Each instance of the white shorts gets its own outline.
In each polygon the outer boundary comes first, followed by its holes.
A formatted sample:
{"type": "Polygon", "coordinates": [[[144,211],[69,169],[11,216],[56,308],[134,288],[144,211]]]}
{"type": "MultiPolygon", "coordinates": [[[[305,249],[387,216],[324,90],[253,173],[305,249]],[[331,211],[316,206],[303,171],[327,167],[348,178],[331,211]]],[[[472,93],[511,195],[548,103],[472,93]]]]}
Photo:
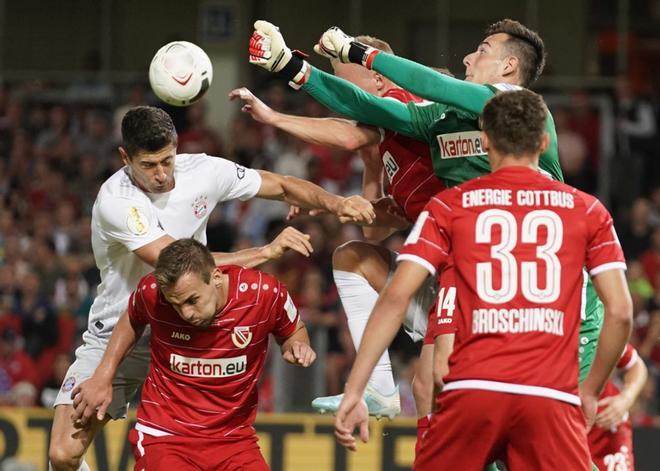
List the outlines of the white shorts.
{"type": "MultiPolygon", "coordinates": [[[[146,377],[149,369],[150,353],[148,346],[148,332],[145,332],[137,345],[120,364],[116,375],[113,381],[113,394],[112,401],[106,413],[113,419],[125,418],[129,403],[146,377]]],[[[78,385],[91,377],[100,363],[110,338],[100,338],[87,331],[83,335],[83,344],[75,351],[76,359],[67,372],[54,404],[55,406],[63,404],[68,405],[72,404],[71,391],[78,385]]]]}
{"type": "MultiPolygon", "coordinates": [[[[433,305],[436,299],[438,290],[437,278],[434,276],[428,276],[423,284],[411,300],[407,310],[403,325],[406,332],[415,343],[424,340],[427,331],[429,311],[433,305]]],[[[395,261],[397,253],[393,252],[388,276],[388,283],[393,275],[397,265],[395,261]]]]}

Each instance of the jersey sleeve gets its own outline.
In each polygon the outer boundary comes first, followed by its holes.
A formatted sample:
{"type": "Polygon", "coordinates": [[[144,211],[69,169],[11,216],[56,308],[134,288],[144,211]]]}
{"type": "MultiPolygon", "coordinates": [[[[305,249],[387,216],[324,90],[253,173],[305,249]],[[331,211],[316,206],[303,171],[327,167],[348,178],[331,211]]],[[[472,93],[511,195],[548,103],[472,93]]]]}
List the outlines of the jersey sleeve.
{"type": "Polygon", "coordinates": [[[632,345],[628,343],[619,361],[616,366],[620,369],[628,370],[638,361],[639,357],[635,349],[632,345]]]}
{"type": "Polygon", "coordinates": [[[422,139],[411,124],[409,112],[405,104],[401,103],[396,97],[380,98],[366,92],[349,82],[312,67],[309,79],[302,88],[323,105],[344,116],[362,123],[394,131],[416,139],[422,139]]]}
{"type": "Polygon", "coordinates": [[[429,324],[430,335],[433,339],[439,335],[450,334],[454,334],[457,330],[457,325],[456,318],[458,314],[457,307],[455,275],[453,264],[450,262],[438,278],[438,294],[434,305],[430,313],[429,324]]]}
{"type": "Polygon", "coordinates": [[[418,264],[425,268],[433,277],[448,262],[450,251],[449,220],[448,213],[452,210],[437,197],[433,197],[419,216],[397,258],[397,262],[407,260],[418,264]]]}
{"type": "Polygon", "coordinates": [[[104,200],[98,205],[100,226],[107,237],[124,245],[131,251],[138,249],[166,235],[165,231],[160,227],[159,222],[151,204],[146,200],[124,198],[120,197],[104,198],[104,200]]]}
{"type": "Polygon", "coordinates": [[[488,100],[492,97],[494,93],[491,88],[484,85],[462,81],[436,71],[430,68],[401,57],[385,53],[380,53],[375,56],[372,68],[382,74],[406,90],[422,98],[437,102],[455,106],[474,113],[480,113],[488,100]]]}
{"type": "Polygon", "coordinates": [[[614,227],[612,218],[600,201],[595,198],[591,197],[585,201],[587,205],[586,220],[588,233],[586,263],[586,268],[591,276],[595,276],[602,272],[614,269],[626,269],[625,258],[614,227]]]}
{"type": "Polygon", "coordinates": [[[299,315],[298,310],[291,298],[284,284],[278,283],[278,288],[277,299],[275,300],[274,313],[274,325],[272,333],[276,336],[285,338],[288,337],[294,333],[299,320],[299,315]]]}
{"type": "Polygon", "coordinates": [[[137,289],[130,294],[128,305],[128,316],[131,324],[135,330],[139,330],[149,323],[148,316],[148,309],[146,305],[144,283],[144,277],[138,284],[137,289]]]}
{"type": "Polygon", "coordinates": [[[260,189],[262,180],[260,175],[256,170],[245,167],[224,158],[204,155],[204,158],[209,159],[213,173],[218,184],[218,201],[225,201],[235,199],[243,201],[254,197],[260,189]]]}

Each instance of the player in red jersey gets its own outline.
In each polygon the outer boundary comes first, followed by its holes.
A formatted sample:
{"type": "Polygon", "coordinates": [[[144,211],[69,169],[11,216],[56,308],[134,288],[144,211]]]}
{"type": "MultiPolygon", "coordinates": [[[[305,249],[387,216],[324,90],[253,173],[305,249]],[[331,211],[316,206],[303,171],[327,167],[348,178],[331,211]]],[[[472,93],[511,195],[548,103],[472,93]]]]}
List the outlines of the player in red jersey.
{"type": "Polygon", "coordinates": [[[151,329],[151,366],[142,391],[135,430],[131,432],[137,470],[192,469],[207,470],[268,470],[267,465],[260,453],[253,424],[257,408],[257,381],[264,365],[270,333],[277,338],[285,361],[307,367],[315,360],[315,354],[309,345],[309,338],[285,287],[273,277],[255,270],[234,266],[215,266],[210,251],[194,239],[180,239],[161,251],[154,272],[142,278],[130,298],[127,312],[119,319],[101,363],[92,378],[72,390],[75,412],[73,419],[85,423],[94,416],[103,417],[112,397],[112,380],[118,365],[148,325],[151,329]]]}
{"type": "MultiPolygon", "coordinates": [[[[230,92],[230,98],[244,100],[243,111],[250,113],[255,120],[278,128],[307,142],[352,151],[359,150],[364,164],[362,196],[373,201],[376,212],[375,226],[362,228],[367,242],[351,241],[337,248],[333,257],[333,275],[343,304],[354,346],[358,348],[369,316],[380,292],[393,272],[396,254],[377,244],[397,230],[410,227],[431,197],[445,188],[443,182],[435,176],[428,144],[389,130],[379,129],[338,118],[316,118],[290,115],[274,111],[244,87],[230,92]],[[403,219],[393,217],[392,213],[401,215],[403,219]]],[[[426,429],[432,406],[433,386],[431,362],[433,337],[425,338],[428,312],[435,298],[436,288],[434,281],[430,279],[411,304],[405,325],[414,341],[425,340],[413,385],[421,434],[426,429]]],[[[400,407],[388,352],[385,351],[373,370],[365,396],[371,415],[393,416],[399,413],[400,407]]],[[[423,101],[377,73],[355,65],[332,61],[335,74],[374,95],[406,103],[423,101]]],[[[324,412],[335,412],[341,400],[341,395],[316,398],[312,404],[315,409],[324,412]]],[[[388,53],[394,53],[387,42],[368,36],[359,36],[361,41],[388,53]]]]}
{"type": "Polygon", "coordinates": [[[634,464],[632,426],[628,413],[646,382],[648,372],[646,366],[632,345],[628,344],[617,365],[618,368],[623,370],[623,387],[619,388],[611,378],[599,398],[598,404],[599,408],[595,423],[588,436],[590,450],[593,462],[602,471],[634,471],[634,464]]]}
{"type": "Polygon", "coordinates": [[[438,407],[415,464],[415,470],[447,469],[476,470],[499,458],[511,469],[590,469],[590,462],[583,409],[590,423],[594,418],[597,399],[629,337],[632,320],[632,306],[624,275],[625,261],[608,212],[597,199],[564,184],[549,179],[538,172],[538,158],[549,142],[545,129],[546,109],[541,97],[528,90],[495,95],[485,107],[482,116],[484,146],[488,149],[492,173],[436,195],[420,215],[403,249],[395,275],[382,294],[371,317],[336,419],[336,436],[342,444],[355,449],[354,428],[358,424],[363,441],[368,439],[367,416],[361,397],[370,369],[395,333],[409,298],[429,274],[434,274],[454,254],[457,294],[457,333],[443,392],[438,396],[438,407]],[[583,265],[587,267],[605,307],[605,320],[593,368],[578,390],[578,335],[583,265]]]}

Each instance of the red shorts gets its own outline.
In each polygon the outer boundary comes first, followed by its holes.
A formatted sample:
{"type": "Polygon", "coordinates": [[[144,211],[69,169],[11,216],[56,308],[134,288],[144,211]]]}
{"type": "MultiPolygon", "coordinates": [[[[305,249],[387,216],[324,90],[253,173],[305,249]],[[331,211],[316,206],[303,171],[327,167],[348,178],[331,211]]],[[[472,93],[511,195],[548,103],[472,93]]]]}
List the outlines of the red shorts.
{"type": "Polygon", "coordinates": [[[617,427],[616,431],[613,432],[596,426],[593,427],[588,436],[588,441],[592,459],[595,465],[602,471],[612,470],[623,471],[630,471],[634,470],[633,444],[632,435],[632,429],[630,421],[625,421],[617,427]]]}
{"type": "Polygon", "coordinates": [[[455,318],[458,314],[457,305],[455,279],[455,269],[453,264],[449,264],[442,272],[438,278],[438,294],[435,303],[432,305],[428,314],[428,325],[426,334],[424,340],[424,345],[433,344],[436,336],[447,334],[454,334],[457,330],[455,318]]]}
{"type": "Polygon", "coordinates": [[[154,437],[133,429],[129,433],[129,440],[132,446],[135,459],[134,471],[183,470],[212,471],[268,471],[269,467],[261,454],[256,437],[247,439],[237,442],[221,442],[214,440],[175,436],[154,437]]]}
{"type": "Polygon", "coordinates": [[[429,430],[423,440],[420,453],[416,458],[414,471],[455,470],[481,470],[497,459],[504,461],[508,469],[517,470],[553,471],[560,470],[591,470],[591,461],[588,450],[585,423],[581,409],[574,405],[547,398],[481,390],[454,390],[439,394],[437,411],[433,415],[429,430]]]}

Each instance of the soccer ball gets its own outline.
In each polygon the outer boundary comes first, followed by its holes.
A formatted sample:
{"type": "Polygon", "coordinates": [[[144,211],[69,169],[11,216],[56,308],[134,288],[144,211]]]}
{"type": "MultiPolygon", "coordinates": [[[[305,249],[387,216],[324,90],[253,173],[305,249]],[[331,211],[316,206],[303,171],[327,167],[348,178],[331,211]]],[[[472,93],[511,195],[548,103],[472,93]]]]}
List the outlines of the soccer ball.
{"type": "Polygon", "coordinates": [[[213,75],[212,64],[207,54],[198,46],[190,42],[182,41],[176,41],[167,44],[158,50],[151,62],[149,70],[149,79],[152,89],[158,98],[171,105],[178,106],[188,106],[201,98],[211,85],[213,75]]]}

